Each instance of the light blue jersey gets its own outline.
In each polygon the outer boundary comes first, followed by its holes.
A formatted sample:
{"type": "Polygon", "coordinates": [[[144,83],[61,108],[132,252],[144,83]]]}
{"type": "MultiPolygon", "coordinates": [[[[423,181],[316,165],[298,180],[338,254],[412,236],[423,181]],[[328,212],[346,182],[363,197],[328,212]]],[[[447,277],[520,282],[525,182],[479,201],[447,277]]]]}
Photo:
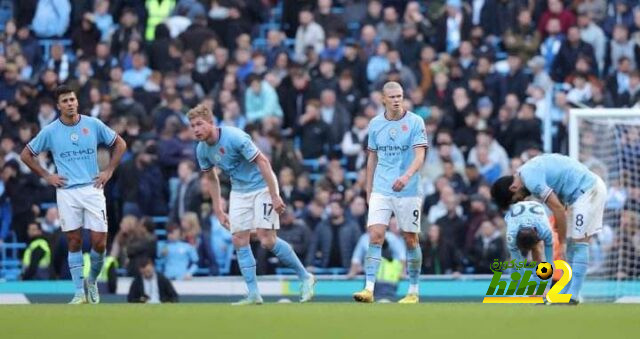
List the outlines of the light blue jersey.
{"type": "Polygon", "coordinates": [[[558,154],[542,154],[526,162],[519,170],[519,174],[525,187],[536,197],[545,202],[553,191],[565,205],[572,205],[582,194],[592,188],[596,182],[596,175],[585,166],[572,158],[558,154]]]}
{"type": "Polygon", "coordinates": [[[374,175],[372,191],[388,196],[403,197],[412,197],[419,196],[419,176],[416,172],[402,191],[398,192],[393,191],[392,186],[396,179],[404,174],[414,159],[414,147],[427,147],[428,143],[423,120],[418,115],[407,111],[402,119],[395,121],[387,120],[383,113],[372,119],[369,124],[368,149],[377,153],[378,161],[374,175]]]}
{"type": "Polygon", "coordinates": [[[224,172],[231,177],[232,189],[234,192],[245,193],[255,191],[266,187],[266,183],[263,179],[258,167],[253,161],[259,154],[259,151],[248,134],[238,128],[222,126],[218,128],[219,134],[219,139],[216,144],[210,145],[204,141],[199,142],[196,149],[196,153],[197,159],[202,171],[209,171],[215,166],[219,168],[224,172]]]}
{"type": "Polygon", "coordinates": [[[34,156],[44,151],[51,151],[58,175],[68,179],[63,189],[76,188],[92,184],[99,171],[97,157],[97,149],[99,144],[104,144],[110,147],[114,144],[117,137],[116,133],[101,121],[92,117],[80,115],[79,121],[73,125],[66,125],[59,118],[42,129],[34,139],[26,145],[34,156]]]}
{"type": "Polygon", "coordinates": [[[167,252],[164,271],[166,277],[172,280],[183,279],[187,274],[193,276],[197,270],[199,257],[196,250],[193,245],[183,241],[168,241],[165,248],[167,252]]]}
{"type": "Polygon", "coordinates": [[[517,246],[516,241],[518,232],[523,228],[535,228],[540,238],[544,242],[545,248],[545,259],[548,263],[553,261],[553,235],[545,208],[541,203],[534,201],[521,201],[511,206],[505,216],[505,220],[507,227],[507,246],[511,255],[511,258],[521,262],[524,258],[517,246]]]}

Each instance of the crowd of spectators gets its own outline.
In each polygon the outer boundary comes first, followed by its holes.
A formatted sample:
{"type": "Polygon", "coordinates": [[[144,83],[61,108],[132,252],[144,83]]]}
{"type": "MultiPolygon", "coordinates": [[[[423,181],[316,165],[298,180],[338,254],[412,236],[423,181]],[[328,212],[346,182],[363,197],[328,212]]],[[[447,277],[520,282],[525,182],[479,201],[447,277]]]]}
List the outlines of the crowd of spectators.
{"type": "MultiPolygon", "coordinates": [[[[570,107],[631,107],[640,105],[640,4],[631,0],[432,0],[428,1],[384,0],[143,0],[3,0],[0,40],[0,241],[10,241],[11,230],[20,242],[28,242],[27,226],[36,219],[53,250],[53,277],[66,277],[65,252],[55,205],[55,191],[20,162],[18,154],[37,131],[58,117],[52,90],[64,83],[76,87],[81,113],[101,119],[122,136],[130,147],[106,189],[109,221],[109,253],[132,276],[150,256],[168,278],[186,279],[199,274],[237,274],[230,236],[213,215],[208,194],[208,178],[200,174],[194,156],[194,138],[187,126],[186,111],[201,102],[213,110],[217,125],[238,127],[248,132],[262,152],[270,158],[288,209],[281,217],[279,236],[290,243],[305,264],[318,270],[331,269],[353,276],[361,272],[366,233],[365,168],[368,121],[384,111],[380,87],[392,79],[404,85],[405,107],[424,118],[430,146],[421,174],[424,200],[422,224],[423,274],[487,273],[493,259],[506,259],[503,219],[491,201],[489,186],[499,177],[513,172],[525,161],[541,152],[567,153],[567,126],[570,107]]],[[[629,234],[630,253],[640,253],[639,209],[626,209],[622,217],[629,234]]],[[[268,252],[255,246],[259,274],[275,273],[280,264],[268,252]]],[[[393,220],[387,239],[392,253],[403,261],[404,245],[393,220]]],[[[38,160],[49,171],[55,170],[49,155],[42,153],[38,160]]],[[[222,174],[223,196],[229,196],[229,179],[222,174]]],[[[100,150],[100,165],[108,164],[109,150],[100,150]]],[[[630,191],[627,200],[639,199],[638,189],[630,191]]],[[[621,246],[615,238],[602,251],[621,246]]]]}

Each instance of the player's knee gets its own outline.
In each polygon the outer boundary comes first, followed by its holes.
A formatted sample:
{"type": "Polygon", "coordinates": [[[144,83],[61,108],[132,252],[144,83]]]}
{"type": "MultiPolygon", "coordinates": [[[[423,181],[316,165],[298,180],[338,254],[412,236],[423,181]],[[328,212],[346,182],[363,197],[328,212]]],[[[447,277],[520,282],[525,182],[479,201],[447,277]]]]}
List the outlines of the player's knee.
{"type": "Polygon", "coordinates": [[[380,230],[374,228],[370,228],[369,231],[370,243],[378,245],[382,245],[384,241],[385,237],[385,233],[384,230],[380,231],[380,230]]]}
{"type": "Polygon", "coordinates": [[[275,246],[276,238],[275,236],[267,235],[260,237],[259,239],[262,247],[268,250],[270,250],[275,246]]]}
{"type": "Polygon", "coordinates": [[[243,247],[248,245],[249,243],[249,238],[246,236],[242,234],[233,234],[232,237],[232,242],[235,248],[243,247]]]}
{"type": "Polygon", "coordinates": [[[82,239],[79,237],[77,237],[69,236],[67,240],[68,240],[68,250],[71,252],[76,252],[81,250],[82,244],[82,239]]]}
{"type": "Polygon", "coordinates": [[[92,244],[92,248],[95,252],[99,253],[103,253],[105,250],[106,246],[107,245],[103,243],[105,242],[100,241],[92,244]]]}
{"type": "Polygon", "coordinates": [[[406,233],[404,236],[405,241],[407,248],[411,249],[415,248],[419,246],[419,242],[418,235],[417,233],[406,233]]]}

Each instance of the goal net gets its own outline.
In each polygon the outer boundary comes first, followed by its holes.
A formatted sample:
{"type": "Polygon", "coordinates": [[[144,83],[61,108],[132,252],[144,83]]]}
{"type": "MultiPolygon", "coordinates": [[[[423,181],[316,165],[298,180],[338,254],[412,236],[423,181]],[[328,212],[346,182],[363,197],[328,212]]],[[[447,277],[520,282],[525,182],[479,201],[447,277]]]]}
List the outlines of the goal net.
{"type": "Polygon", "coordinates": [[[590,265],[587,278],[582,295],[587,299],[608,300],[622,302],[640,302],[640,109],[578,109],[570,111],[569,130],[569,152],[571,157],[578,159],[601,177],[607,184],[608,194],[603,223],[603,231],[593,238],[590,247],[590,265]]]}

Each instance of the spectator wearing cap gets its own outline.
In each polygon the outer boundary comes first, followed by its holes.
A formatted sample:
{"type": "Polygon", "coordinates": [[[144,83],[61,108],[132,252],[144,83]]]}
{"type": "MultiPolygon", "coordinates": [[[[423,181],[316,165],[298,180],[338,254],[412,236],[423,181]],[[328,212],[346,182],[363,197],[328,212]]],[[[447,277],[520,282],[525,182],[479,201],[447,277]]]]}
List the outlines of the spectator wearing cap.
{"type": "Polygon", "coordinates": [[[307,61],[306,51],[308,47],[312,48],[315,53],[319,54],[324,50],[325,31],[319,24],[315,22],[313,14],[309,9],[305,8],[300,11],[299,16],[299,25],[295,35],[294,58],[298,62],[303,63],[307,61]]]}

